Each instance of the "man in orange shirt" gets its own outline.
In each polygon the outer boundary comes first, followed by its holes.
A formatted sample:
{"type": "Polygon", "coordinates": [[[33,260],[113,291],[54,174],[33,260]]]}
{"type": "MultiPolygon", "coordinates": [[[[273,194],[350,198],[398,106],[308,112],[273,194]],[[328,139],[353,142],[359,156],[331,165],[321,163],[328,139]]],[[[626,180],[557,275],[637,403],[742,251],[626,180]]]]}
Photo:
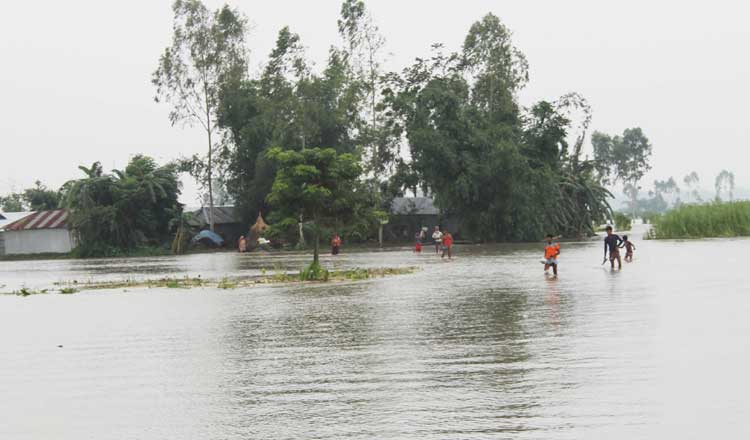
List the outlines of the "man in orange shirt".
{"type": "Polygon", "coordinates": [[[545,259],[544,263],[545,265],[544,269],[546,273],[552,266],[554,275],[557,276],[558,272],[558,265],[557,258],[560,253],[560,244],[555,242],[555,238],[549,233],[546,238],[547,244],[545,247],[545,259]]]}

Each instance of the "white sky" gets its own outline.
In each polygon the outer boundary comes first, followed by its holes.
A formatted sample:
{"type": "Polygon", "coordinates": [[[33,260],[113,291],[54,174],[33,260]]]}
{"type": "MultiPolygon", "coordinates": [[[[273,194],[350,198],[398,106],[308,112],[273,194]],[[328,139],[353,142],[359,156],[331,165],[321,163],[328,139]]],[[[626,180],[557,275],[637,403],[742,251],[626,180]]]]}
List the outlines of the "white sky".
{"type": "MultiPolygon", "coordinates": [[[[521,96],[522,105],[576,91],[587,97],[594,109],[593,129],[615,134],[628,127],[641,126],[654,145],[654,173],[646,179],[675,177],[679,180],[692,169],[698,171],[707,190],[713,186],[713,178],[723,167],[734,171],[738,186],[750,186],[750,177],[745,170],[750,154],[748,111],[750,100],[750,28],[747,24],[750,8],[744,2],[725,0],[695,2],[633,0],[616,4],[599,0],[540,1],[372,0],[367,2],[388,41],[389,68],[399,70],[417,56],[427,56],[431,42],[444,42],[449,49],[458,49],[471,23],[492,11],[514,32],[516,45],[527,55],[531,66],[531,82],[521,96]]],[[[167,106],[154,103],[150,75],[171,36],[171,0],[106,1],[102,0],[5,0],[0,17],[0,194],[25,188],[38,179],[55,188],[79,174],[76,166],[100,160],[106,168],[123,167],[132,154],[149,154],[162,161],[204,151],[205,140],[200,131],[170,127],[167,106]]],[[[253,65],[260,66],[273,46],[277,31],[286,24],[300,34],[312,58],[322,65],[329,46],[337,41],[336,28],[340,0],[278,0],[271,2],[237,0],[228,2],[240,8],[254,24],[249,40],[253,65]]],[[[195,205],[196,186],[187,183],[182,201],[195,205]]],[[[219,7],[221,1],[208,0],[209,7],[219,7]]]]}

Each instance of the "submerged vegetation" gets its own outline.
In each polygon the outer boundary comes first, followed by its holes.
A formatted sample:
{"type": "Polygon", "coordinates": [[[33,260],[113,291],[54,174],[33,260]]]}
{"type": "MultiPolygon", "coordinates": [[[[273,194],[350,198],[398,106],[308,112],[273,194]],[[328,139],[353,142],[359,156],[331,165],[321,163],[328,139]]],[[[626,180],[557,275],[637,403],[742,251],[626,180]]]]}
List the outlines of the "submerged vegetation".
{"type": "Polygon", "coordinates": [[[683,205],[652,219],[653,227],[649,237],[659,239],[679,239],[750,236],[750,201],[734,202],[718,202],[708,204],[694,205],[683,205]]]}
{"type": "Polygon", "coordinates": [[[417,271],[417,267],[383,268],[359,268],[331,271],[324,269],[318,265],[318,270],[313,270],[309,267],[298,273],[290,273],[282,271],[271,274],[264,270],[262,275],[253,277],[235,278],[226,277],[217,280],[205,279],[201,277],[168,277],[157,279],[129,279],[98,282],[94,281],[82,282],[74,281],[56,283],[56,289],[38,291],[25,288],[10,293],[22,296],[27,296],[35,294],[55,292],[63,294],[71,294],[88,290],[104,290],[154,288],[177,289],[206,288],[215,288],[227,290],[270,284],[292,284],[296,283],[357,281],[391,276],[411,274],[417,271]]]}

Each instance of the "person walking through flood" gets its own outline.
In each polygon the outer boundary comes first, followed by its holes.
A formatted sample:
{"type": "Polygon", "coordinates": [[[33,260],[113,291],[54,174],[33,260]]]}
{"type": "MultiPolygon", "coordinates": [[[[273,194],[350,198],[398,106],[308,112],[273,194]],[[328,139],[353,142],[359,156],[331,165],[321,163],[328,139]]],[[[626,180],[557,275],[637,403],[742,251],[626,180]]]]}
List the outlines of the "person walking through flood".
{"type": "Polygon", "coordinates": [[[337,255],[340,253],[340,249],[342,242],[341,238],[338,234],[334,234],[331,241],[332,255],[337,255]]]}
{"type": "Polygon", "coordinates": [[[560,245],[555,241],[556,237],[549,233],[546,237],[547,246],[546,244],[545,248],[545,252],[544,269],[545,273],[548,272],[550,267],[553,269],[553,273],[556,277],[558,274],[558,263],[557,259],[560,253],[560,245]]]}
{"type": "Polygon", "coordinates": [[[440,253],[441,246],[442,244],[443,234],[440,230],[439,226],[435,226],[434,233],[433,231],[432,238],[435,244],[436,254],[440,253]]]}
{"type": "Polygon", "coordinates": [[[618,264],[618,269],[622,269],[622,262],[620,254],[619,249],[623,241],[618,235],[614,234],[612,226],[607,226],[606,228],[607,236],[604,240],[604,260],[606,263],[607,255],[608,250],[609,252],[609,259],[612,269],[614,269],[614,264],[616,260],[618,264]]]}
{"type": "Polygon", "coordinates": [[[624,247],[626,250],[626,254],[624,260],[627,262],[632,262],[633,260],[634,251],[636,248],[634,244],[630,241],[627,234],[622,237],[624,244],[620,247],[624,247]]]}
{"type": "Polygon", "coordinates": [[[417,253],[421,253],[422,249],[422,245],[421,241],[422,241],[423,232],[421,230],[415,234],[415,243],[414,252],[417,253]]]}
{"type": "Polygon", "coordinates": [[[452,260],[452,254],[453,238],[449,231],[445,230],[442,236],[442,241],[441,239],[442,244],[441,249],[442,249],[441,260],[447,255],[449,260],[452,260]]]}
{"type": "Polygon", "coordinates": [[[240,237],[238,241],[238,250],[241,254],[247,251],[247,241],[245,235],[241,236],[240,237]]]}

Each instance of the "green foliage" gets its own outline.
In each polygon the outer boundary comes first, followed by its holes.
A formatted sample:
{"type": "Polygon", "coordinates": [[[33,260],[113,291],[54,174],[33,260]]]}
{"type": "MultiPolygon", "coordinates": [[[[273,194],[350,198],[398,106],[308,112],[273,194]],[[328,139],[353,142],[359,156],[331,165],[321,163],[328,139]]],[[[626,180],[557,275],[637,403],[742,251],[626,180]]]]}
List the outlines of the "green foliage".
{"type": "Polygon", "coordinates": [[[239,12],[226,5],[211,13],[200,0],[176,0],[173,4],[174,20],[172,44],[166,48],[159,60],[158,67],[152,76],[152,82],[157,89],[155,101],[165,100],[172,108],[169,116],[172,124],[180,123],[201,126],[207,134],[208,148],[206,159],[196,156],[187,169],[199,183],[208,189],[210,212],[209,224],[213,231],[214,183],[213,171],[216,166],[214,155],[214,142],[212,138],[217,128],[217,112],[222,84],[234,78],[242,78],[247,67],[245,40],[247,21],[239,12]]]}
{"type": "Polygon", "coordinates": [[[79,291],[75,288],[71,287],[63,287],[65,288],[61,288],[59,292],[61,294],[74,294],[78,292],[79,291]]]}
{"type": "Polygon", "coordinates": [[[314,262],[300,272],[300,281],[321,281],[325,282],[328,281],[330,275],[328,270],[322,268],[318,261],[314,261],[314,262]]]}
{"type": "Polygon", "coordinates": [[[632,228],[632,219],[627,215],[623,213],[619,212],[615,212],[613,215],[613,219],[615,224],[615,228],[619,231],[630,231],[632,228]]]}
{"type": "Polygon", "coordinates": [[[750,236],[750,202],[743,201],[741,202],[717,202],[699,205],[684,205],[663,214],[653,219],[653,237],[660,239],[680,239],[714,237],[727,237],[750,236]]]}
{"type": "Polygon", "coordinates": [[[347,153],[339,154],[332,148],[314,148],[301,151],[282,150],[281,148],[271,148],[266,155],[274,162],[278,170],[270,193],[267,200],[274,209],[271,218],[275,228],[288,229],[296,225],[300,217],[309,224],[313,231],[314,261],[318,262],[319,244],[323,228],[334,228],[350,224],[355,214],[363,211],[362,205],[368,193],[359,179],[362,169],[354,156],[347,153]]]}
{"type": "Polygon", "coordinates": [[[729,199],[729,201],[733,201],[733,197],[735,186],[735,181],[734,174],[726,170],[722,170],[717,176],[715,180],[716,198],[717,202],[722,200],[722,193],[727,194],[729,199]]]}
{"type": "Polygon", "coordinates": [[[19,193],[12,193],[5,196],[0,196],[0,210],[7,212],[23,212],[25,209],[24,204],[23,195],[19,193]]]}
{"type": "Polygon", "coordinates": [[[162,244],[169,237],[171,220],[180,212],[181,206],[178,202],[180,187],[176,167],[172,164],[160,167],[150,157],[135,155],[124,171],[113,170],[113,174],[105,174],[98,162],[90,168],[81,167],[87,177],[67,182],[63,188],[63,205],[71,211],[70,224],[78,239],[78,247],[73,251],[73,255],[79,257],[114,256],[130,253],[137,249],[162,244]]]}
{"type": "Polygon", "coordinates": [[[56,191],[50,190],[39,181],[37,180],[34,187],[24,190],[24,199],[32,211],[36,211],[53,210],[59,208],[60,200],[60,194],[56,191]]]}

